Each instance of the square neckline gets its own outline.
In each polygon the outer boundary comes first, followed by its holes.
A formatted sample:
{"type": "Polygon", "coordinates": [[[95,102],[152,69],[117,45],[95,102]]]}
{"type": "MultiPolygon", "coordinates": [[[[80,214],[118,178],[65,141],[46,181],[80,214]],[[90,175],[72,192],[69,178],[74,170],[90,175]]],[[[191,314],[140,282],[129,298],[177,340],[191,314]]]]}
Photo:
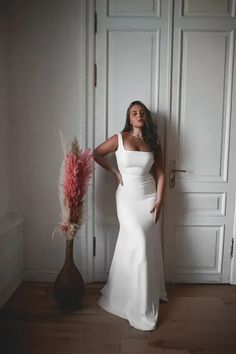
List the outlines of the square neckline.
{"type": "Polygon", "coordinates": [[[147,151],[133,150],[129,150],[125,149],[123,141],[122,133],[118,133],[118,134],[120,137],[121,144],[123,148],[124,151],[128,152],[132,152],[145,153],[153,153],[153,151],[147,151]]]}

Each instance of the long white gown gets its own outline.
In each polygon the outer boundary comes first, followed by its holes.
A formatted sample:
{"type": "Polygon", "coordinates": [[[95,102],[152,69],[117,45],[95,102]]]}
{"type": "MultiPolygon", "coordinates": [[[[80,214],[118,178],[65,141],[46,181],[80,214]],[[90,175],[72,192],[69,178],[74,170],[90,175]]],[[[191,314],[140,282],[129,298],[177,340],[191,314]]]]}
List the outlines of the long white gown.
{"type": "Polygon", "coordinates": [[[152,330],[156,328],[157,324],[160,299],[168,301],[165,286],[159,222],[154,223],[153,218],[153,214],[149,211],[153,208],[156,196],[156,185],[154,177],[150,174],[150,170],[154,162],[153,152],[129,151],[124,148],[122,135],[118,132],[118,147],[115,153],[118,167],[123,179],[123,185],[119,184],[116,191],[116,201],[117,211],[120,227],[118,236],[107,282],[101,290],[102,295],[97,302],[100,307],[109,312],[128,320],[131,326],[141,330],[152,330]]]}

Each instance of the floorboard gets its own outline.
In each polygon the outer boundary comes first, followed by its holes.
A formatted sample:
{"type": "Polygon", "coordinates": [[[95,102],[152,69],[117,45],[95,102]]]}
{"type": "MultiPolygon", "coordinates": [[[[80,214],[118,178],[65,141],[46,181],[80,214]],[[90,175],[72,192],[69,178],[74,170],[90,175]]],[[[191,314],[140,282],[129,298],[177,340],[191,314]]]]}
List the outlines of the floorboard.
{"type": "Polygon", "coordinates": [[[99,291],[104,283],[94,283],[86,285],[83,308],[78,311],[67,313],[60,309],[53,296],[52,284],[24,282],[0,311],[0,333],[1,337],[0,346],[1,354],[101,354],[199,354],[236,354],[236,286],[204,284],[167,284],[169,303],[160,303],[158,327],[155,331],[140,331],[130,326],[128,321],[111,314],[100,308],[96,303],[100,295],[99,291]]]}

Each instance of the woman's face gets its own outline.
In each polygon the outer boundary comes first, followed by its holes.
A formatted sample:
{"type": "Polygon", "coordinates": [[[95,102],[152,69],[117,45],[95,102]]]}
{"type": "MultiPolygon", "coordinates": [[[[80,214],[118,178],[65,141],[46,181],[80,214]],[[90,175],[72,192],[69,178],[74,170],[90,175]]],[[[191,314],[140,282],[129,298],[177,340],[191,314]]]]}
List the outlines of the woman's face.
{"type": "Polygon", "coordinates": [[[145,112],[141,105],[136,104],[138,105],[134,105],[131,107],[129,116],[130,122],[133,127],[141,128],[144,126],[146,117],[145,116],[145,112]]]}

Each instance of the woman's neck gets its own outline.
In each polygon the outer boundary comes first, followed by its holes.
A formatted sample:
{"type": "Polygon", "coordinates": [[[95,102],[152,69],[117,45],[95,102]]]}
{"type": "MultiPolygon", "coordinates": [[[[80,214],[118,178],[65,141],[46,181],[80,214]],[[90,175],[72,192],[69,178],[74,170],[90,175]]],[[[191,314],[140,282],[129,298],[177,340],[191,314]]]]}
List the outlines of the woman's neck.
{"type": "Polygon", "coordinates": [[[135,126],[131,132],[132,134],[133,135],[139,138],[142,138],[143,135],[142,130],[141,128],[135,128],[135,126]]]}

